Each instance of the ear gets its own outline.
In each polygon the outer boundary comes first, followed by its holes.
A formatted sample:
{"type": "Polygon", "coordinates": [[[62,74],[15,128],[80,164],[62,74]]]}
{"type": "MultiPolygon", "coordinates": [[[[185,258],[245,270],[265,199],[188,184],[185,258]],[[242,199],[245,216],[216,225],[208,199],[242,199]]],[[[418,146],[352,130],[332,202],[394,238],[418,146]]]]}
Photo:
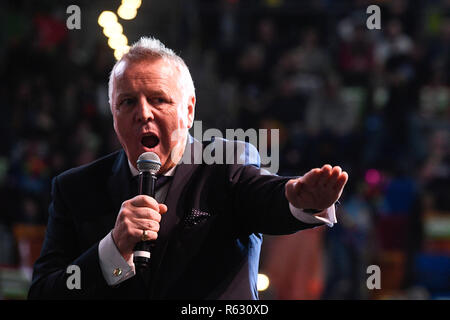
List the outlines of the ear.
{"type": "Polygon", "coordinates": [[[195,113],[195,106],[196,100],[195,96],[191,96],[188,100],[187,107],[188,108],[187,112],[187,118],[188,120],[187,127],[189,130],[192,126],[194,121],[195,113]]]}

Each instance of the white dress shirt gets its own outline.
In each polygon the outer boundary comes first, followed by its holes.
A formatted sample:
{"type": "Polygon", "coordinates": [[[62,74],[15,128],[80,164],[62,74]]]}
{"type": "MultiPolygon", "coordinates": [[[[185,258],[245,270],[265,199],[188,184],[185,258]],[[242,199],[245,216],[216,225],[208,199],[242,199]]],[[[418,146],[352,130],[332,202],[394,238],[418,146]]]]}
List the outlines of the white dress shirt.
{"type": "MultiPolygon", "coordinates": [[[[101,270],[108,285],[113,286],[118,284],[134,276],[135,274],[135,268],[132,254],[128,261],[125,260],[120,253],[113,240],[111,231],[100,241],[98,249],[101,270]]],[[[311,224],[324,223],[331,228],[337,222],[334,205],[317,214],[313,215],[305,212],[301,209],[295,207],[289,202],[289,207],[292,214],[295,218],[305,223],[311,224]]],[[[155,198],[159,203],[164,203],[170,184],[170,182],[164,185],[156,191],[155,198]]],[[[128,161],[132,175],[135,176],[139,174],[137,170],[128,161]]],[[[164,175],[173,176],[176,167],[174,167],[164,175]]]]}

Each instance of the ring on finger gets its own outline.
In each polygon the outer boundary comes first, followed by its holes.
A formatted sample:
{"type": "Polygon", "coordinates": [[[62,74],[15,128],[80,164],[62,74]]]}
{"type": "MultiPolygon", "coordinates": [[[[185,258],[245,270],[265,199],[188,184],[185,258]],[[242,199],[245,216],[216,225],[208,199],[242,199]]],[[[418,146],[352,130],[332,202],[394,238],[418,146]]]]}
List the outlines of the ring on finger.
{"type": "Polygon", "coordinates": [[[142,234],[141,239],[143,241],[148,241],[149,239],[148,235],[147,234],[147,230],[144,229],[142,234]]]}

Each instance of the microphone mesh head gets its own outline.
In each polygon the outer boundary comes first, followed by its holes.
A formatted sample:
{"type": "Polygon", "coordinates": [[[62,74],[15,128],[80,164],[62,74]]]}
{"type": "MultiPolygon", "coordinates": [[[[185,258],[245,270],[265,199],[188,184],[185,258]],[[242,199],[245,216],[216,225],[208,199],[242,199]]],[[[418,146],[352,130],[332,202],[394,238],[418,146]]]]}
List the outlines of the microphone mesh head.
{"type": "Polygon", "coordinates": [[[160,158],[159,157],[156,153],[152,152],[145,152],[140,155],[137,161],[137,168],[139,172],[149,172],[152,174],[156,174],[159,170],[161,166],[160,158]]]}

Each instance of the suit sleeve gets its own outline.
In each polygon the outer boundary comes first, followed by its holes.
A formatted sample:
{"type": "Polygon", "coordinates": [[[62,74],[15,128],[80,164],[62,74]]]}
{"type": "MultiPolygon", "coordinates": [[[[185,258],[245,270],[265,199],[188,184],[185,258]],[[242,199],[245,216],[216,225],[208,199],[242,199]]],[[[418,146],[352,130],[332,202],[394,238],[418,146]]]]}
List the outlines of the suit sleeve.
{"type": "Polygon", "coordinates": [[[52,180],[52,202],[49,208],[49,215],[46,234],[41,254],[34,266],[32,283],[28,295],[28,299],[91,299],[96,297],[98,292],[107,286],[102,274],[100,267],[98,253],[98,243],[95,244],[85,252],[79,252],[76,242],[77,237],[75,224],[70,211],[65,204],[63,193],[60,188],[60,182],[58,176],[52,180]],[[67,283],[73,281],[75,282],[76,272],[68,272],[69,265],[75,265],[79,267],[80,285],[80,289],[74,288],[69,290],[67,283]]]}
{"type": "MultiPolygon", "coordinates": [[[[236,164],[229,167],[229,179],[231,187],[232,203],[232,210],[236,215],[235,219],[239,222],[239,227],[248,232],[261,233],[274,235],[289,234],[294,233],[300,230],[323,225],[323,222],[311,223],[306,223],[294,217],[292,213],[285,195],[285,185],[291,177],[282,177],[275,175],[269,174],[259,167],[259,161],[248,161],[243,165],[236,164]]],[[[245,152],[245,159],[259,159],[258,152],[253,146],[249,145],[245,152]]]]}

